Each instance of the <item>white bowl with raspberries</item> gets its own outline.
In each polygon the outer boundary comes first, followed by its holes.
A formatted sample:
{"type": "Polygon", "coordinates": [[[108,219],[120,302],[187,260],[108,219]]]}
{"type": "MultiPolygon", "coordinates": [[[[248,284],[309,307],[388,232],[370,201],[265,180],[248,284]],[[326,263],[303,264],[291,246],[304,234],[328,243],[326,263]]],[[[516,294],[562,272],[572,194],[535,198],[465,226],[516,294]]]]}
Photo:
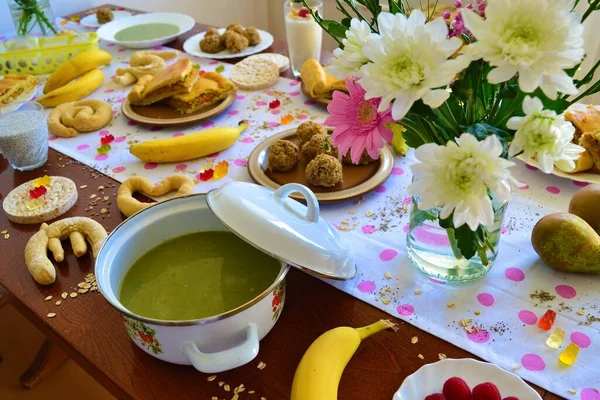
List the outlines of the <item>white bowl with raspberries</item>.
{"type": "Polygon", "coordinates": [[[422,367],[414,373],[406,378],[399,389],[395,394],[393,400],[542,400],[539,394],[516,375],[493,364],[482,362],[472,359],[445,359],[438,362],[426,365],[422,367]]]}

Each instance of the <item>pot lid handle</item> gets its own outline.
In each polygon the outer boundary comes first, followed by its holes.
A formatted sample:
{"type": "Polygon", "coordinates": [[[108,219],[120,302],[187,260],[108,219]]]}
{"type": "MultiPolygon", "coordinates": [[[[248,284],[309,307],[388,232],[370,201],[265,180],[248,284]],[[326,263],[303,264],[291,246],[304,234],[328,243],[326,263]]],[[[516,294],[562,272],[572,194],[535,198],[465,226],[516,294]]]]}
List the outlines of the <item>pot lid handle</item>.
{"type": "MultiPolygon", "coordinates": [[[[307,215],[303,218],[310,222],[316,223],[319,221],[320,211],[319,204],[317,199],[313,192],[303,185],[295,183],[290,183],[280,187],[275,191],[274,195],[280,202],[284,202],[286,198],[293,193],[300,192],[306,200],[307,206],[307,215]]],[[[288,211],[296,213],[293,209],[283,207],[288,211]]]]}

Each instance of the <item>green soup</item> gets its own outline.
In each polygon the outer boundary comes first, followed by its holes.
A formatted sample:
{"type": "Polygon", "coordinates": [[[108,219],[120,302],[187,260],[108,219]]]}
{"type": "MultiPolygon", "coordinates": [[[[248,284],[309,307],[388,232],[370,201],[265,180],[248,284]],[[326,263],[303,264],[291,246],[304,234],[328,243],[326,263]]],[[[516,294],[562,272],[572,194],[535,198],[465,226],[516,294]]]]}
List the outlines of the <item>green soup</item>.
{"type": "Polygon", "coordinates": [[[165,23],[148,23],[144,24],[134,25],[123,29],[117,32],[114,36],[117,41],[140,41],[161,38],[179,33],[179,27],[173,24],[165,23]]]}
{"type": "Polygon", "coordinates": [[[197,319],[217,315],[236,308],[248,302],[263,292],[274,282],[280,271],[281,263],[261,252],[229,232],[215,231],[205,231],[188,234],[168,240],[147,252],[134,263],[124,277],[120,291],[120,301],[129,310],[139,315],[151,318],[167,320],[184,320],[197,319]]]}

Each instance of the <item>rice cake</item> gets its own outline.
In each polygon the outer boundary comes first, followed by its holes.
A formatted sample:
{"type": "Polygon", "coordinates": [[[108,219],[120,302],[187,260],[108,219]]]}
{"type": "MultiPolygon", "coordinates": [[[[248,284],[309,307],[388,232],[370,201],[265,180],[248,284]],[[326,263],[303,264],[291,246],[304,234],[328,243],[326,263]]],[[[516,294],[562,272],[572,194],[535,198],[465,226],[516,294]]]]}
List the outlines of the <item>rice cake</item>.
{"type": "Polygon", "coordinates": [[[236,64],[235,64],[230,73],[230,79],[239,89],[250,91],[268,88],[276,83],[279,77],[279,69],[276,63],[272,61],[264,59],[246,59],[236,64]]]}
{"type": "Polygon", "coordinates": [[[257,54],[246,58],[246,60],[266,60],[274,62],[278,66],[280,74],[289,69],[289,65],[290,61],[289,58],[281,54],[273,53],[260,53],[262,54],[257,54]]]}

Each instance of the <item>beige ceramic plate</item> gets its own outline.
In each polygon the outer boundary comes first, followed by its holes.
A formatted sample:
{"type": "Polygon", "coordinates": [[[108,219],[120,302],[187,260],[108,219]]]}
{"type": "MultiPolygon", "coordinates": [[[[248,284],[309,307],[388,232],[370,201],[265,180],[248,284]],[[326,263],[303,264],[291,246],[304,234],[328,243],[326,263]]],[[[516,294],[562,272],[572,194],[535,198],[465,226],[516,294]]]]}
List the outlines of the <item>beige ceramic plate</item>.
{"type": "MultiPolygon", "coordinates": [[[[595,169],[593,169],[586,171],[569,174],[555,167],[554,168],[551,174],[564,178],[579,182],[596,183],[600,183],[600,173],[594,173],[595,169]]],[[[522,155],[515,157],[517,158],[525,163],[534,167],[539,168],[539,164],[534,160],[526,160],[522,155]]]]}
{"type": "MultiPolygon", "coordinates": [[[[367,165],[357,166],[351,166],[343,164],[343,174],[344,182],[331,188],[316,187],[307,183],[304,174],[306,163],[301,159],[297,167],[288,173],[267,171],[267,161],[270,146],[280,139],[291,140],[297,144],[296,129],[290,129],[275,135],[263,141],[254,149],[249,158],[248,165],[248,170],[251,177],[256,183],[274,190],[287,183],[300,183],[308,187],[313,191],[320,202],[333,202],[346,200],[360,196],[374,189],[385,181],[390,176],[393,166],[393,154],[389,148],[385,147],[381,150],[379,160],[367,165]]],[[[294,194],[289,196],[298,200],[303,200],[302,195],[294,194]]]]}
{"type": "Polygon", "coordinates": [[[236,94],[234,91],[220,103],[208,110],[199,111],[189,114],[183,114],[168,105],[160,103],[146,106],[137,106],[131,105],[127,98],[122,104],[122,111],[124,115],[130,119],[143,124],[160,125],[176,125],[193,123],[205,120],[220,114],[226,110],[236,99],[236,94]]]}
{"type": "Polygon", "coordinates": [[[304,95],[308,98],[312,100],[321,105],[326,106],[331,103],[332,100],[330,99],[325,99],[321,98],[319,99],[311,97],[305,89],[303,82],[301,85],[301,90],[304,95]]]}

